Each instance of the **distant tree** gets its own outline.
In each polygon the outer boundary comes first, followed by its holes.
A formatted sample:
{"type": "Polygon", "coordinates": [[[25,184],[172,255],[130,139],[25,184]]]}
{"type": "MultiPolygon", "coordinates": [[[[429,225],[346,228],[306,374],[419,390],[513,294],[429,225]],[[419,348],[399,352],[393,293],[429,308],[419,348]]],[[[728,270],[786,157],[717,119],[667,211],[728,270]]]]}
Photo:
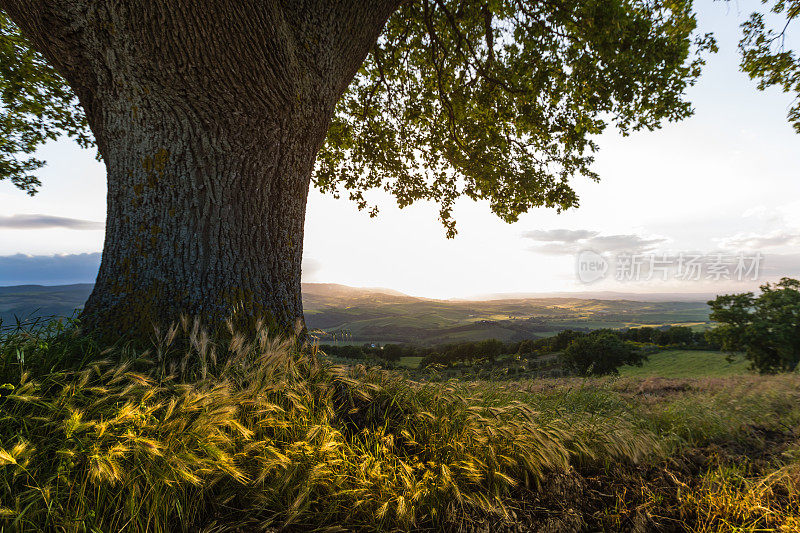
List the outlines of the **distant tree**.
{"type": "Polygon", "coordinates": [[[694,333],[690,327],[684,326],[672,326],[666,330],[666,339],[668,345],[680,345],[687,346],[692,344],[694,339],[694,333]]]}
{"type": "Polygon", "coordinates": [[[529,339],[525,339],[527,340],[520,341],[514,351],[516,354],[521,355],[530,354],[537,350],[540,346],[540,343],[537,342],[537,340],[529,339]]]}
{"type": "Polygon", "coordinates": [[[493,361],[504,352],[505,346],[502,341],[495,339],[489,339],[478,342],[476,348],[478,353],[478,357],[489,359],[491,361],[493,361]]]}
{"type": "Polygon", "coordinates": [[[761,294],[756,298],[752,292],[719,296],[714,300],[708,302],[711,308],[710,319],[719,324],[707,333],[709,340],[718,343],[723,350],[730,352],[743,351],[755,369],[762,373],[770,373],[784,371],[794,371],[800,362],[800,281],[789,278],[782,278],[778,284],[767,284],[760,286],[761,294]]]}
{"type": "Polygon", "coordinates": [[[402,345],[396,344],[387,344],[383,347],[382,356],[386,361],[398,361],[403,355],[404,351],[402,345]]]}
{"type": "Polygon", "coordinates": [[[632,328],[622,333],[623,339],[643,343],[648,343],[653,342],[653,338],[656,331],[653,327],[642,327],[638,328],[632,328]]]}
{"type": "Polygon", "coordinates": [[[645,354],[632,343],[621,339],[619,335],[611,332],[604,332],[599,334],[582,336],[573,340],[560,356],[561,361],[567,371],[581,375],[596,375],[618,374],[619,368],[625,365],[635,365],[640,366],[646,358],[645,354]]]}
{"type": "MultiPolygon", "coordinates": [[[[800,0],[762,0],[772,17],[767,14],[767,18],[777,18],[779,22],[776,28],[769,27],[763,12],[754,12],[742,26],[744,33],[739,46],[742,53],[741,67],[751,78],[759,80],[758,89],[762,90],[774,85],[800,98],[800,56],[794,51],[785,47],[785,38],[791,23],[800,16],[800,0]]],[[[788,116],[789,121],[800,134],[800,101],[795,100],[795,105],[791,107],[788,116]]]]}
{"type": "Polygon", "coordinates": [[[563,330],[553,337],[552,336],[550,346],[553,351],[561,351],[565,349],[570,345],[572,341],[584,335],[583,333],[572,330],[563,330]]]}

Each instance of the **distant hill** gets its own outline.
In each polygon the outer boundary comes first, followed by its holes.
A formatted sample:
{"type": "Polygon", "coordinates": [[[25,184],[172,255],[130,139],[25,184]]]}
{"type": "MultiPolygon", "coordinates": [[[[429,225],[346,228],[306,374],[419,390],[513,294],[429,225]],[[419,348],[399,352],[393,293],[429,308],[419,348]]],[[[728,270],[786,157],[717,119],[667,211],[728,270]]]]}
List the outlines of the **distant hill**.
{"type": "Polygon", "coordinates": [[[25,285],[6,287],[0,287],[0,319],[3,325],[15,324],[17,318],[24,321],[37,317],[62,316],[72,316],[76,309],[82,308],[92,289],[93,284],[75,284],[56,286],[25,285]]]}
{"type": "Polygon", "coordinates": [[[678,301],[697,302],[704,302],[716,298],[716,293],[632,293],[612,291],[585,291],[583,292],[539,293],[501,293],[481,295],[455,300],[472,301],[522,299],[534,299],[560,297],[584,299],[617,300],[623,300],[649,302],[674,302],[678,301]]]}
{"type": "MultiPolygon", "coordinates": [[[[303,287],[303,300],[307,324],[320,338],[320,342],[369,343],[403,342],[426,344],[434,344],[495,338],[507,341],[550,335],[564,329],[622,328],[643,325],[685,324],[695,327],[704,327],[708,319],[708,309],[704,299],[700,301],[640,301],[632,299],[579,298],[572,295],[555,295],[547,297],[476,300],[437,300],[410,296],[390,289],[372,288],[356,288],[343,285],[322,283],[305,283],[303,287]]],[[[71,316],[88,298],[92,284],[58,286],[26,285],[0,288],[0,317],[6,325],[13,324],[16,317],[26,319],[38,316],[71,316]]]]}
{"type": "Polygon", "coordinates": [[[407,342],[429,344],[496,338],[507,341],[550,335],[564,329],[620,328],[647,325],[683,324],[701,328],[708,323],[708,308],[705,302],[714,295],[697,295],[696,299],[678,296],[671,302],[666,295],[659,295],[658,301],[647,301],[639,298],[645,296],[615,293],[609,298],[588,298],[566,293],[532,297],[499,296],[480,300],[439,300],[409,296],[393,290],[374,288],[356,288],[332,284],[303,284],[303,299],[308,328],[319,330],[320,342],[357,343],[407,342]]]}

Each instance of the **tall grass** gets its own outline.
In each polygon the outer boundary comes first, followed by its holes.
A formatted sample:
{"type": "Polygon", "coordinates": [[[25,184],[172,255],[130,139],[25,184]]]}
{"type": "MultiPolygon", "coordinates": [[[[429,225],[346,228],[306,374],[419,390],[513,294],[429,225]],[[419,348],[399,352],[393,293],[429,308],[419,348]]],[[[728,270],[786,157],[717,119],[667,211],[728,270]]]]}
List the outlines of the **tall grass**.
{"type": "MultiPolygon", "coordinates": [[[[33,333],[16,333],[0,339],[0,520],[8,531],[219,531],[341,529],[370,531],[468,529],[471,525],[490,523],[492,531],[529,519],[541,494],[554,489],[553,479],[609,475],[622,469],[632,472],[655,467],[684,448],[748,436],[754,426],[774,428],[800,424],[796,380],[775,378],[771,386],[742,381],[732,392],[699,382],[689,395],[666,393],[658,402],[626,380],[418,383],[398,373],[371,368],[335,366],[310,346],[291,339],[273,339],[263,330],[252,339],[233,333],[224,342],[207,337],[198,323],[187,320],[154,336],[152,348],[142,352],[125,345],[102,348],[62,327],[33,333]]],[[[701,509],[717,514],[719,484],[710,483],[682,492],[679,514],[703,525],[701,509]]],[[[608,497],[627,499],[626,487],[615,486],[608,497]]],[[[775,514],[785,507],[786,499],[773,506],[775,514]]]]}
{"type": "Polygon", "coordinates": [[[13,529],[79,531],[158,531],[282,527],[304,528],[343,525],[360,529],[436,528],[491,517],[502,522],[515,520],[513,491],[534,489],[551,473],[568,471],[572,465],[607,461],[636,462],[656,448],[654,440],[625,421],[603,416],[574,423],[542,415],[519,401],[500,406],[482,405],[449,389],[416,384],[380,370],[337,367],[320,359],[314,348],[260,334],[253,341],[234,334],[224,346],[211,341],[196,323],[186,321],[157,337],[151,350],[143,353],[116,346],[84,366],[59,371],[70,349],[90,358],[100,355],[96,348],[62,331],[48,337],[22,336],[4,340],[2,380],[10,380],[0,403],[0,515],[13,529]]]}

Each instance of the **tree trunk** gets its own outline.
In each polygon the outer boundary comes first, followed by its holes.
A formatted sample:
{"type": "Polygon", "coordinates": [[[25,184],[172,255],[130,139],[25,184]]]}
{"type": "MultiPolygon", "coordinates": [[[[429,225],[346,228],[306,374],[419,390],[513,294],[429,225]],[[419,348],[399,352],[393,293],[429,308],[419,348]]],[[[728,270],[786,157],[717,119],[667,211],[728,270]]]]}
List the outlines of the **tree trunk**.
{"type": "Polygon", "coordinates": [[[315,156],[324,139],[335,105],[399,1],[261,0],[211,0],[201,3],[190,0],[0,0],[0,5],[72,86],[84,107],[108,171],[108,210],[105,245],[98,280],[82,314],[86,327],[102,333],[148,335],[155,324],[174,322],[183,313],[215,324],[233,315],[251,320],[263,318],[290,329],[303,317],[300,280],[305,206],[315,156]]]}
{"type": "MultiPolygon", "coordinates": [[[[200,117],[188,111],[178,120],[166,120],[166,113],[140,109],[140,120],[159,123],[157,133],[132,129],[106,139],[104,153],[108,168],[108,214],[103,257],[95,288],[86,305],[83,318],[90,328],[145,334],[151,332],[153,324],[173,321],[182,313],[200,317],[207,323],[219,322],[235,312],[238,318],[265,318],[287,328],[302,317],[300,279],[305,209],[311,171],[320,140],[310,132],[321,129],[310,117],[275,114],[270,124],[248,125],[243,116],[240,134],[219,135],[200,117]]],[[[158,104],[172,109],[171,119],[178,108],[175,102],[158,104]]]]}

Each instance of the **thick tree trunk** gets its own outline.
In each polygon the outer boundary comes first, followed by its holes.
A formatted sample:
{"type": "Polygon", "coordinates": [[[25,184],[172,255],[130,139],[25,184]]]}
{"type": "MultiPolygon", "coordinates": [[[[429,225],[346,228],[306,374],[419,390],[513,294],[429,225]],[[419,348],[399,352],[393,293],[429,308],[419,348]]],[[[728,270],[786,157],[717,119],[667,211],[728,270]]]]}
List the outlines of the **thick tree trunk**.
{"type": "Polygon", "coordinates": [[[108,216],[103,257],[95,288],[86,305],[83,318],[90,328],[147,334],[155,323],[174,321],[181,313],[201,317],[207,322],[218,322],[235,312],[239,318],[265,318],[285,327],[302,317],[300,282],[304,219],[309,180],[320,136],[310,133],[324,129],[311,118],[282,113],[271,117],[274,123],[249,126],[243,117],[240,132],[221,133],[189,111],[181,112],[175,102],[161,102],[170,112],[139,109],[137,120],[158,123],[157,131],[121,128],[121,135],[106,137],[104,153],[108,168],[108,216]]]}
{"type": "Polygon", "coordinates": [[[256,0],[129,0],[0,0],[0,5],[69,82],[80,98],[108,169],[108,212],[105,247],[97,283],[82,315],[87,327],[104,333],[149,335],[154,324],[172,323],[183,313],[216,323],[232,315],[249,319],[265,318],[290,329],[302,317],[300,275],[306,199],[315,156],[324,139],[335,105],[399,1],[317,0],[260,1],[256,0]]]}

